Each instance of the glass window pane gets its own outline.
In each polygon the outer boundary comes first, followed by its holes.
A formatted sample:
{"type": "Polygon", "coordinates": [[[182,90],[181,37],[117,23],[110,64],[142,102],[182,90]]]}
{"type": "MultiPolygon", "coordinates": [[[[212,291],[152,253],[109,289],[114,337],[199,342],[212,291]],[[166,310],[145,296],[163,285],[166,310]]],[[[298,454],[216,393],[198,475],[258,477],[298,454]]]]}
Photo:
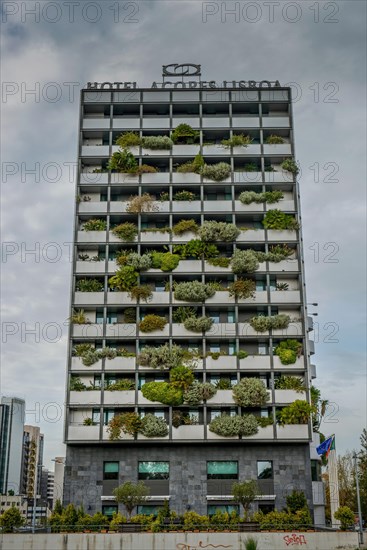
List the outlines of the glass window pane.
{"type": "Polygon", "coordinates": [[[223,478],[230,479],[237,479],[238,473],[238,461],[208,461],[207,464],[207,474],[209,479],[223,478]]]}
{"type": "Polygon", "coordinates": [[[102,507],[102,514],[108,517],[112,517],[115,512],[117,515],[118,510],[118,506],[116,505],[105,505],[103,506],[102,507]]]}
{"type": "Polygon", "coordinates": [[[272,462],[270,461],[258,461],[257,464],[257,475],[258,479],[272,479],[273,477],[273,473],[272,462]]]}
{"type": "Polygon", "coordinates": [[[115,473],[119,471],[119,463],[117,462],[105,462],[104,465],[104,472],[107,473],[115,473]]]}
{"type": "Polygon", "coordinates": [[[224,505],[209,505],[207,509],[208,513],[209,516],[213,515],[217,512],[226,512],[230,514],[230,513],[235,512],[239,514],[239,506],[237,505],[228,505],[222,504],[224,505]]]}
{"type": "Polygon", "coordinates": [[[139,479],[169,479],[169,462],[139,462],[138,469],[138,475],[139,479]]]}

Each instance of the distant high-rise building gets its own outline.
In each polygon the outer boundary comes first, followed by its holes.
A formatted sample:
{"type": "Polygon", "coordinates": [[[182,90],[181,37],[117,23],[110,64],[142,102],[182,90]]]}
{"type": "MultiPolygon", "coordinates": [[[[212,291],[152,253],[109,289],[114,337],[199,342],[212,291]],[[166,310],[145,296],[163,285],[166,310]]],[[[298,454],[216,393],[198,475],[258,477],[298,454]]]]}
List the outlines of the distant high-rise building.
{"type": "Polygon", "coordinates": [[[46,468],[42,468],[41,477],[41,484],[40,495],[42,500],[47,501],[49,509],[52,509],[53,504],[54,484],[54,473],[46,468]]]}
{"type": "Polygon", "coordinates": [[[35,426],[25,425],[24,427],[23,444],[23,455],[21,481],[21,491],[29,498],[33,498],[36,488],[36,494],[40,496],[41,488],[41,480],[43,456],[44,438],[43,434],[40,433],[40,428],[35,426]]]}
{"type": "Polygon", "coordinates": [[[61,504],[63,501],[63,489],[64,479],[65,461],[65,457],[56,457],[53,459],[54,465],[55,463],[54,469],[53,492],[53,496],[52,509],[54,509],[57,500],[60,500],[61,504]]]}
{"type": "Polygon", "coordinates": [[[14,397],[2,397],[0,407],[0,493],[3,494],[11,490],[17,495],[21,494],[21,480],[22,458],[23,436],[25,417],[25,400],[14,397]]]}

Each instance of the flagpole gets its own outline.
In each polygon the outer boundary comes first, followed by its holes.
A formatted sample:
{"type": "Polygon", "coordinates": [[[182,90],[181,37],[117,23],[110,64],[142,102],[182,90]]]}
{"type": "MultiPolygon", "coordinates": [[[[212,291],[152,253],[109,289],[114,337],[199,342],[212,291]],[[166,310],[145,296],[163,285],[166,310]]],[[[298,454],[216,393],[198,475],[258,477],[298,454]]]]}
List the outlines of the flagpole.
{"type": "Polygon", "coordinates": [[[330,500],[331,520],[333,528],[339,528],[340,524],[340,521],[335,519],[334,515],[336,511],[340,506],[339,497],[338,469],[337,464],[337,458],[335,444],[335,435],[334,440],[330,451],[328,457],[328,466],[329,482],[330,500]]]}

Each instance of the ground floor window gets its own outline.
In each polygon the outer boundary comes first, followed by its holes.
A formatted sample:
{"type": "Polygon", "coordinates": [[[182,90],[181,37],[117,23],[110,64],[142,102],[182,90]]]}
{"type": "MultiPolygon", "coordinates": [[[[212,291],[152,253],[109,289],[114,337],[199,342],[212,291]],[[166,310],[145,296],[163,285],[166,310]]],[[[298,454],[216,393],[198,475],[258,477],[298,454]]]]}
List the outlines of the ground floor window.
{"type": "Polygon", "coordinates": [[[312,481],[320,481],[322,480],[321,473],[321,465],[320,461],[316,460],[311,460],[311,471],[312,481]]]}
{"type": "Polygon", "coordinates": [[[207,461],[207,479],[238,479],[238,461],[207,461]]]}
{"type": "Polygon", "coordinates": [[[268,503],[262,503],[258,505],[258,510],[266,514],[271,512],[274,511],[274,504],[268,503]]]}
{"type": "Polygon", "coordinates": [[[154,514],[152,515],[157,515],[160,509],[164,508],[163,507],[162,505],[140,505],[138,506],[137,507],[137,514],[149,515],[154,514]]]}
{"type": "Polygon", "coordinates": [[[115,512],[117,515],[118,510],[118,506],[116,505],[103,505],[102,508],[102,514],[108,517],[109,518],[111,518],[115,512]]]}
{"type": "Polygon", "coordinates": [[[103,469],[103,478],[104,480],[113,479],[118,479],[119,469],[119,463],[117,462],[104,462],[103,469]]]}
{"type": "Polygon", "coordinates": [[[207,515],[210,516],[214,515],[217,512],[225,513],[224,512],[230,513],[234,512],[238,514],[239,514],[239,507],[238,505],[228,504],[229,505],[223,504],[219,504],[221,505],[208,505],[207,510],[207,515]]]}
{"type": "Polygon", "coordinates": [[[139,480],[169,480],[169,462],[139,462],[138,469],[138,476],[139,480]]]}

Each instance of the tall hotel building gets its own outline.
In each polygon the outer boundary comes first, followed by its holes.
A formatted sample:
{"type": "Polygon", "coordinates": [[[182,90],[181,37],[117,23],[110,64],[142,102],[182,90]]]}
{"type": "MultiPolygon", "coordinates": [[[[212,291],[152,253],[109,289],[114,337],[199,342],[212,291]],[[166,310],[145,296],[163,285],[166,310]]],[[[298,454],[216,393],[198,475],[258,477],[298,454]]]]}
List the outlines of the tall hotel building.
{"type": "Polygon", "coordinates": [[[230,489],[235,480],[257,480],[260,491],[252,509],[281,509],[293,487],[304,491],[317,523],[322,523],[323,499],[311,420],[302,412],[310,401],[310,387],[316,368],[309,363],[315,346],[308,336],[313,324],[307,314],[304,275],[299,192],[293,161],[295,154],[290,89],[285,87],[240,89],[232,88],[207,89],[199,83],[197,88],[82,89],[81,96],[72,293],[65,435],[67,450],[63,503],[83,504],[86,511],[110,514],[117,510],[112,490],[122,482],[143,480],[150,489],[150,498],[137,512],[151,513],[168,500],[171,509],[181,513],[190,509],[202,514],[235,508],[230,489]],[[113,171],[109,161],[117,151],[113,171]]]}

